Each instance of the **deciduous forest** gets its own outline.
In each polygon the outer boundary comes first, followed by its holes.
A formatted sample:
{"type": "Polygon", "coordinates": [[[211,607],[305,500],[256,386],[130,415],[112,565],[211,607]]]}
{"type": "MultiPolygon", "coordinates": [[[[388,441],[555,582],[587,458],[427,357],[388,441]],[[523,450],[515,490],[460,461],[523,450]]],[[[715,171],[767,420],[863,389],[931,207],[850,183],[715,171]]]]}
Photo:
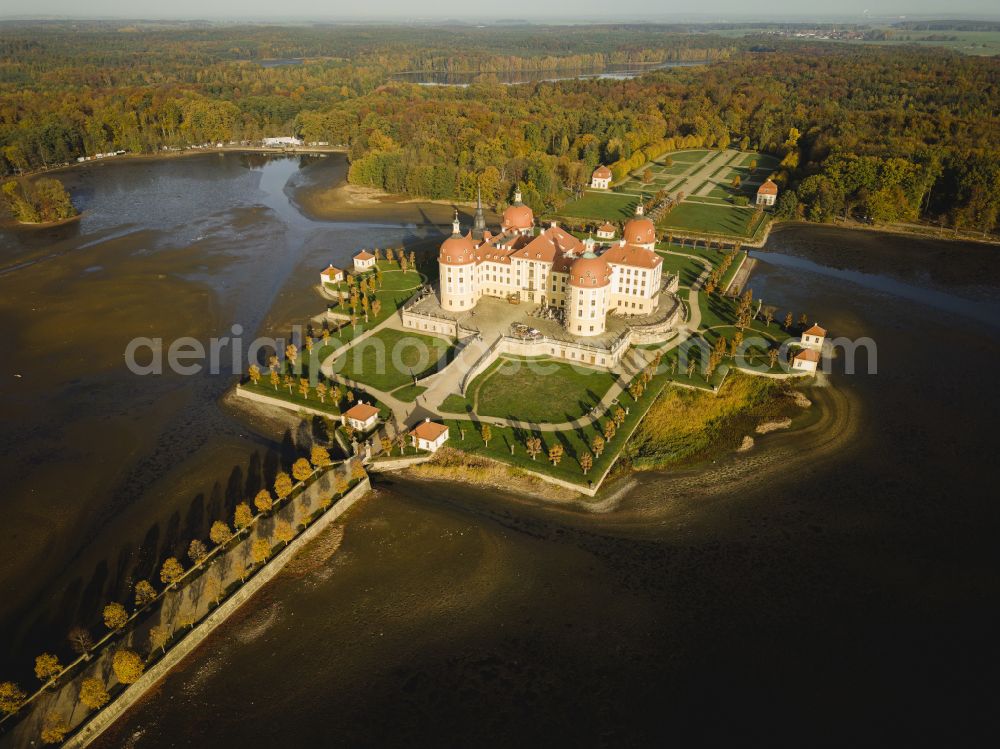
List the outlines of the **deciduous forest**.
{"type": "Polygon", "coordinates": [[[718,36],[649,26],[555,27],[269,27],[83,24],[74,29],[55,23],[0,26],[0,173],[28,172],[103,151],[147,152],[202,143],[255,141],[266,135],[291,135],[348,147],[351,181],[420,197],[470,199],[479,183],[487,200],[503,204],[516,182],[535,209],[552,209],[567,199],[599,162],[609,164],[618,177],[675,148],[735,146],[766,151],[782,159],[775,178],[783,188],[778,214],[822,221],[841,216],[884,222],[927,220],[985,232],[995,229],[1000,206],[1000,62],[929,47],[888,47],[718,36]],[[530,70],[599,70],[614,64],[654,64],[673,60],[705,60],[706,65],[658,70],[630,80],[583,79],[501,86],[490,74],[530,70]],[[393,77],[407,70],[482,73],[470,86],[419,86],[393,77]]]}

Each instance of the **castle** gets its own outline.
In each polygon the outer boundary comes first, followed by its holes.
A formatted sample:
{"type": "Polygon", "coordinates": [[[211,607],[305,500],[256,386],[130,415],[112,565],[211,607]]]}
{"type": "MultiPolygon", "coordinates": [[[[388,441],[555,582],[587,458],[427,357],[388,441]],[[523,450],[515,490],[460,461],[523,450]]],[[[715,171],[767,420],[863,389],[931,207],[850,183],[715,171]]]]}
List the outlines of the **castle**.
{"type": "Polygon", "coordinates": [[[480,200],[477,206],[473,228],[463,236],[456,211],[452,235],[442,243],[439,253],[439,300],[442,310],[458,313],[469,312],[483,296],[520,300],[561,310],[564,327],[577,338],[604,334],[608,314],[647,315],[656,310],[662,285],[662,259],[654,250],[656,234],[654,223],[644,215],[640,204],[634,217],[626,223],[620,240],[598,247],[592,238],[581,241],[555,223],[536,234],[532,209],[523,204],[519,190],[512,204],[504,211],[499,234],[493,234],[486,229],[480,200]]]}

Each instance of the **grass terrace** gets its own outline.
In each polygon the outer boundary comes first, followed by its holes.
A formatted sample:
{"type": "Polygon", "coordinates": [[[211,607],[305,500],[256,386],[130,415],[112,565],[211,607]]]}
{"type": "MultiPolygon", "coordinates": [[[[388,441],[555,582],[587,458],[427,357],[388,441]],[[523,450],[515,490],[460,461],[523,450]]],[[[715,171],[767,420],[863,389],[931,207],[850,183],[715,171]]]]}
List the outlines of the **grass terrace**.
{"type": "Polygon", "coordinates": [[[417,333],[386,328],[353,346],[333,363],[333,368],[336,373],[384,392],[389,392],[406,385],[412,385],[414,376],[418,379],[436,371],[440,360],[453,356],[454,344],[441,338],[417,333]]]}
{"type": "Polygon", "coordinates": [[[520,420],[538,423],[556,423],[573,420],[589,412],[617,380],[615,375],[604,370],[592,369],[566,362],[547,358],[527,359],[503,356],[470,384],[467,397],[474,403],[476,412],[481,416],[520,420]]]}
{"type": "Polygon", "coordinates": [[[696,258],[682,256],[659,251],[663,259],[663,269],[664,273],[679,274],[679,281],[680,285],[690,287],[699,276],[704,272],[705,268],[704,264],[696,258]]]}
{"type": "Polygon", "coordinates": [[[624,421],[599,457],[594,457],[592,470],[585,477],[579,463],[580,456],[591,451],[591,440],[602,431],[609,418],[603,417],[594,425],[562,432],[537,432],[494,426],[488,418],[457,419],[445,420],[450,429],[448,446],[514,466],[553,476],[586,487],[589,480],[598,478],[612,465],[627,442],[628,436],[639,423],[668,381],[667,376],[659,375],[653,379],[637,402],[625,392],[620,398],[620,405],[629,411],[624,421]],[[542,453],[533,461],[525,450],[525,439],[536,435],[542,442],[542,453]],[[557,466],[546,460],[549,448],[557,443],[563,447],[564,455],[557,466]],[[482,423],[489,423],[492,437],[488,444],[484,443],[480,431],[482,423]]]}
{"type": "Polygon", "coordinates": [[[672,229],[709,234],[724,234],[736,237],[749,238],[754,234],[749,224],[755,212],[752,207],[733,207],[692,202],[687,200],[678,205],[665,216],[661,224],[668,230],[672,229]]]}
{"type": "Polygon", "coordinates": [[[560,210],[560,215],[575,218],[616,220],[627,219],[634,215],[636,205],[638,201],[637,197],[611,192],[586,191],[581,198],[567,202],[560,210]]]}

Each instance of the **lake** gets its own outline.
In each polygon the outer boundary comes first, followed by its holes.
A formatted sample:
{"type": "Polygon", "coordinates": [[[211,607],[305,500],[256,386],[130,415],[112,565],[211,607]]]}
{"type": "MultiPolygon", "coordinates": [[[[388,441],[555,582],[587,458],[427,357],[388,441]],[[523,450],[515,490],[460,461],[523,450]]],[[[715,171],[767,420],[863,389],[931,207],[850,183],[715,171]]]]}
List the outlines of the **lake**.
{"type": "Polygon", "coordinates": [[[509,85],[590,78],[621,80],[632,78],[657,70],[710,64],[712,61],[671,61],[647,65],[609,65],[599,69],[569,70],[545,70],[467,73],[440,71],[418,71],[395,73],[391,77],[396,80],[425,85],[467,86],[479,82],[490,82],[509,85]]]}
{"type": "MultiPolygon", "coordinates": [[[[835,416],[822,429],[764,438],[754,450],[695,470],[637,474],[611,512],[589,513],[447,483],[381,477],[374,495],[348,514],[342,548],[329,557],[321,539],[101,739],[101,747],[507,744],[517,741],[623,745],[696,738],[699,743],[778,741],[827,745],[865,740],[926,743],[939,736],[969,735],[992,708],[996,621],[987,604],[998,599],[997,505],[988,468],[996,452],[997,401],[989,380],[1000,361],[996,248],[811,226],[774,230],[748,286],[768,303],[808,315],[839,336],[872,338],[878,345],[877,374],[831,375],[833,388],[815,388],[810,397],[835,416]]],[[[3,500],[2,610],[5,675],[20,668],[98,603],[116,596],[143,565],[143,549],[177,545],[249,484],[288,444],[281,426],[248,423],[219,404],[231,377],[137,378],[124,369],[120,352],[134,335],[217,335],[239,322],[246,330],[280,332],[323,306],[310,289],[326,262],[344,263],[355,249],[413,240],[432,230],[400,224],[309,221],[293,207],[296,189],[342,175],[342,159],[280,159],[214,154],[172,160],[94,165],[65,175],[85,215],[75,227],[0,234],[0,319],[13,344],[1,368],[3,500]]]]}

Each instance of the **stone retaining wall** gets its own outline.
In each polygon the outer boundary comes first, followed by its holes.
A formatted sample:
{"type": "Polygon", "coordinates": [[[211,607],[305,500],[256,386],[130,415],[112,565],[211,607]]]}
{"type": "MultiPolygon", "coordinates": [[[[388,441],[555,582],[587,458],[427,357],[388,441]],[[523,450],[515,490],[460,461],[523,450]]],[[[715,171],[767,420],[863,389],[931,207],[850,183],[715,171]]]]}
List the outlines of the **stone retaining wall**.
{"type": "Polygon", "coordinates": [[[273,406],[296,412],[302,412],[334,419],[340,419],[339,414],[303,405],[276,397],[266,395],[245,389],[241,385],[237,385],[235,389],[235,394],[239,397],[245,398],[271,406],[273,406]]]}

